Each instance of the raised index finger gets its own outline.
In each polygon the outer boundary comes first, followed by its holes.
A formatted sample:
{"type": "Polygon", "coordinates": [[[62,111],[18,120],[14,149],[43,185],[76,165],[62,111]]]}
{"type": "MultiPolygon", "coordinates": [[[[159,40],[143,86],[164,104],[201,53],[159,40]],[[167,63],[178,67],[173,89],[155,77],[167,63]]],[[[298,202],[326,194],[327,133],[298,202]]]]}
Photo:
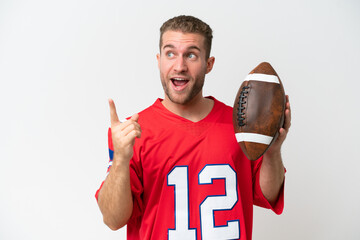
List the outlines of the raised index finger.
{"type": "Polygon", "coordinates": [[[111,99],[109,99],[110,115],[111,125],[113,125],[120,122],[118,118],[118,116],[116,110],[115,104],[113,100],[111,99]]]}

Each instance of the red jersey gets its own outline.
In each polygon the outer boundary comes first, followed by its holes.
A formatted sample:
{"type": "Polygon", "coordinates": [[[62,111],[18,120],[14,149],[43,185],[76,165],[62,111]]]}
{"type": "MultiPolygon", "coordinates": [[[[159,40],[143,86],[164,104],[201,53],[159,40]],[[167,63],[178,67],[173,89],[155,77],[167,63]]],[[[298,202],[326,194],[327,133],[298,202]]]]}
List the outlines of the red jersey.
{"type": "MultiPolygon", "coordinates": [[[[253,204],[271,209],[279,215],[283,209],[283,188],[276,204],[272,205],[266,200],[261,191],[259,183],[259,172],[262,160],[249,161],[243,153],[236,140],[232,120],[232,108],[211,97],[214,101],[214,107],[207,117],[198,122],[193,122],[174,114],[166,109],[159,99],[150,107],[139,113],[139,123],[142,129],[142,137],[135,141],[133,158],[130,162],[130,171],[131,185],[134,203],[133,213],[127,225],[127,239],[131,240],[148,239],[164,240],[181,239],[233,239],[250,240],[252,235],[253,209],[253,204]]],[[[109,128],[109,149],[111,162],[113,149],[111,137],[111,132],[109,128]]]]}

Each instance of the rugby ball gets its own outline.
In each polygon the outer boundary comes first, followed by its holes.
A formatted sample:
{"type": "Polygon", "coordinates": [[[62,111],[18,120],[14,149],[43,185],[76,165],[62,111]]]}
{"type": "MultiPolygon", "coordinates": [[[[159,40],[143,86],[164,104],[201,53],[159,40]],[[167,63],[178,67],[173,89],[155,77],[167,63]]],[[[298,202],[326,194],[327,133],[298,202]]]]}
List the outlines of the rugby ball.
{"type": "Polygon", "coordinates": [[[263,62],[250,72],[242,83],[235,98],[233,110],[233,122],[236,138],[242,150],[249,160],[256,160],[261,157],[276,139],[279,133],[279,129],[283,126],[285,106],[286,101],[284,89],[279,77],[271,65],[267,62],[263,62]]]}

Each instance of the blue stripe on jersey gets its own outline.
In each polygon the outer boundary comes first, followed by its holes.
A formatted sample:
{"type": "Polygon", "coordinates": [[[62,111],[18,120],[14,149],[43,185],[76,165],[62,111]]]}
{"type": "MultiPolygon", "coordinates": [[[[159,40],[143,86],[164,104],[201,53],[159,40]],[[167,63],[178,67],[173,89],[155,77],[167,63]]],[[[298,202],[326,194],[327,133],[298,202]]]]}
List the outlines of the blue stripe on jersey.
{"type": "Polygon", "coordinates": [[[114,152],[113,150],[109,149],[109,154],[110,160],[113,160],[113,156],[114,152]]]}

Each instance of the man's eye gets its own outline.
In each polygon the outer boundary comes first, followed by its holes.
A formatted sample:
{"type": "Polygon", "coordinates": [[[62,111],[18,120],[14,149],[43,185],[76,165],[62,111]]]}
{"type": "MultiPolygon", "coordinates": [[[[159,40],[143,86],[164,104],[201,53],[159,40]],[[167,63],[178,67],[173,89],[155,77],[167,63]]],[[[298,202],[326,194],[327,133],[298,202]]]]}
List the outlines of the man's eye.
{"type": "Polygon", "coordinates": [[[167,58],[168,56],[170,58],[174,56],[174,53],[170,52],[168,52],[167,54],[167,58]]]}
{"type": "Polygon", "coordinates": [[[191,52],[188,56],[188,58],[193,59],[197,56],[196,55],[192,53],[191,52]]]}

